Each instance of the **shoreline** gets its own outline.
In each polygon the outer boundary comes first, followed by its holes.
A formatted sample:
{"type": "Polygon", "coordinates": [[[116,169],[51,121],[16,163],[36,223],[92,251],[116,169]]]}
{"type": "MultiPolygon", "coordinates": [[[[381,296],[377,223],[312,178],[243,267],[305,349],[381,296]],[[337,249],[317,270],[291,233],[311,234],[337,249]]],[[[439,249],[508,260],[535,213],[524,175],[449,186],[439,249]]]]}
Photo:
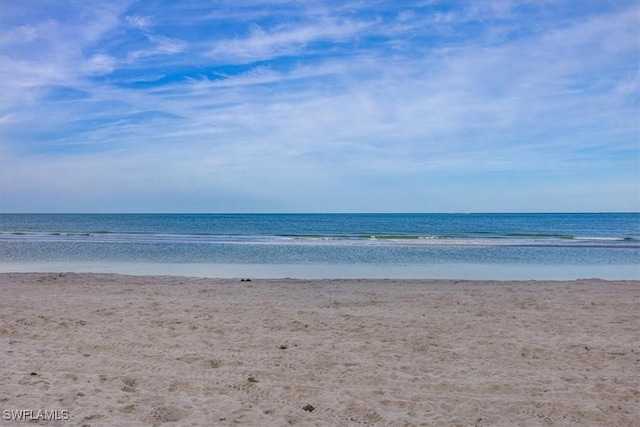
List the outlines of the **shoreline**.
{"type": "MultiPolygon", "coordinates": [[[[544,283],[571,284],[586,284],[598,282],[606,283],[635,284],[640,285],[640,279],[610,279],[595,277],[580,277],[573,279],[538,279],[534,278],[514,279],[486,278],[479,279],[471,278],[440,278],[436,277],[426,278],[378,277],[319,277],[315,278],[293,277],[279,277],[239,275],[235,276],[209,276],[174,274],[154,274],[150,273],[134,274],[125,272],[75,271],[0,271],[0,286],[3,282],[3,278],[21,277],[25,279],[30,279],[34,276],[69,278],[104,279],[109,277],[144,281],[154,279],[162,281],[168,280],[172,282],[178,280],[185,281],[209,281],[213,284],[241,282],[252,282],[268,284],[273,284],[295,282],[331,282],[338,283],[343,282],[347,284],[368,282],[375,283],[380,282],[419,283],[427,285],[442,284],[492,284],[496,285],[503,284],[540,284],[544,283]]],[[[245,264],[237,264],[237,266],[248,266],[245,264]]]]}
{"type": "Polygon", "coordinates": [[[546,280],[559,281],[588,279],[592,278],[604,280],[640,280],[640,267],[636,264],[573,265],[561,264],[530,264],[508,263],[499,264],[477,263],[466,263],[388,264],[364,264],[356,263],[334,264],[306,264],[214,263],[101,262],[4,262],[0,269],[0,273],[65,273],[88,274],[120,274],[136,276],[159,276],[233,279],[237,277],[253,277],[267,279],[280,279],[289,278],[301,280],[341,279],[350,280],[360,279],[369,280],[496,280],[504,281],[521,280],[546,280]]]}
{"type": "Polygon", "coordinates": [[[640,382],[637,368],[640,357],[640,280],[508,281],[484,280],[269,279],[211,278],[74,273],[0,273],[0,337],[6,374],[0,377],[0,410],[68,410],[69,420],[50,421],[47,425],[287,425],[352,425],[375,424],[408,425],[637,425],[640,382]]]}

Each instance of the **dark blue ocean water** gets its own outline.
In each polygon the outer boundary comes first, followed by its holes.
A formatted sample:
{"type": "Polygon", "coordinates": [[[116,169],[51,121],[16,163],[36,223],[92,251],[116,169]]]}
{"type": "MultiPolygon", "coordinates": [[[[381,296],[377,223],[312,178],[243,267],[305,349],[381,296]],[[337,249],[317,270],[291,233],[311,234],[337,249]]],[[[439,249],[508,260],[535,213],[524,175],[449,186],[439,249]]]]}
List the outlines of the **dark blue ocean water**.
{"type": "Polygon", "coordinates": [[[590,277],[640,279],[640,213],[582,214],[0,214],[0,271],[104,271],[130,273],[224,276],[241,276],[243,272],[265,277],[310,277],[517,278],[569,278],[590,277]]]}

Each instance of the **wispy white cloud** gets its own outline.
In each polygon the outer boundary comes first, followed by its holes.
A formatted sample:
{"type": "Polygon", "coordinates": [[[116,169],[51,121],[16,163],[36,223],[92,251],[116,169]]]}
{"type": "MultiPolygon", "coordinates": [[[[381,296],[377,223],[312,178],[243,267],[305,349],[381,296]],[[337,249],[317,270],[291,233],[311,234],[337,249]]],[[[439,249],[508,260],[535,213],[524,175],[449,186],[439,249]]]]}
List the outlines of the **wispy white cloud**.
{"type": "Polygon", "coordinates": [[[151,17],[147,16],[134,15],[130,15],[125,17],[126,22],[128,22],[131,26],[135,28],[144,30],[150,27],[152,21],[151,17]]]}
{"type": "Polygon", "coordinates": [[[35,24],[25,24],[2,32],[0,38],[0,43],[4,46],[21,45],[31,43],[38,39],[45,38],[56,25],[51,19],[43,22],[35,24]]]}
{"type": "Polygon", "coordinates": [[[99,53],[86,55],[85,50],[90,49],[95,42],[117,24],[117,16],[124,5],[120,2],[113,2],[108,5],[98,5],[90,11],[72,8],[68,10],[61,8],[59,16],[48,16],[40,22],[29,22],[15,26],[3,25],[1,38],[3,47],[0,62],[0,90],[3,94],[2,110],[31,104],[38,90],[49,85],[67,84],[72,85],[82,85],[82,79],[85,74],[105,73],[113,70],[115,66],[114,59],[107,54],[99,53]],[[26,33],[29,37],[20,37],[26,33]]]}
{"type": "Polygon", "coordinates": [[[171,55],[183,52],[187,47],[187,43],[180,40],[170,38],[150,33],[146,33],[145,36],[152,45],[151,47],[130,52],[127,56],[127,61],[137,61],[143,58],[158,55],[171,55]]]}
{"type": "Polygon", "coordinates": [[[256,25],[252,26],[249,35],[245,37],[216,41],[209,54],[215,61],[235,63],[252,62],[287,55],[293,55],[303,53],[310,43],[325,40],[337,42],[344,40],[357,34],[371,24],[366,22],[354,22],[350,21],[336,22],[332,20],[324,20],[313,24],[293,27],[285,26],[276,28],[272,30],[266,30],[256,25]]]}
{"type": "Polygon", "coordinates": [[[116,59],[108,55],[104,54],[95,54],[88,59],[84,69],[87,73],[92,74],[108,74],[114,70],[116,66],[116,59]]]}

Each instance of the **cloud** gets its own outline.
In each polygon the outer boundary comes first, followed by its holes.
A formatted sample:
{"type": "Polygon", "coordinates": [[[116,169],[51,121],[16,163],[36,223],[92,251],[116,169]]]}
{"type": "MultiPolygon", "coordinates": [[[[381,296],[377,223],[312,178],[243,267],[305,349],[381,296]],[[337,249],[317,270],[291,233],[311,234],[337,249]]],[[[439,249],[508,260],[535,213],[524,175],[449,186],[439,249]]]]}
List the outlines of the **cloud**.
{"type": "Polygon", "coordinates": [[[36,24],[27,24],[16,27],[2,33],[0,37],[0,42],[4,48],[10,47],[13,45],[19,45],[28,44],[40,39],[45,38],[50,31],[52,31],[56,24],[51,19],[44,22],[36,24]]]}
{"type": "Polygon", "coordinates": [[[147,33],[145,35],[148,40],[152,44],[151,48],[137,50],[130,52],[127,56],[127,61],[134,62],[149,57],[160,55],[172,55],[180,53],[186,49],[187,45],[184,41],[147,33]]]}
{"type": "MultiPolygon", "coordinates": [[[[112,57],[101,52],[85,56],[85,51],[90,51],[95,41],[111,30],[117,23],[117,15],[122,6],[121,2],[114,2],[107,5],[97,6],[90,11],[76,10],[77,5],[70,4],[56,9],[41,22],[33,21],[39,16],[34,12],[33,18],[26,10],[20,13],[26,15],[28,23],[20,23],[12,28],[9,24],[3,27],[8,29],[2,32],[2,41],[3,47],[0,70],[0,90],[3,94],[2,110],[11,109],[32,104],[37,98],[40,89],[50,85],[82,86],[82,79],[86,74],[107,73],[114,69],[115,61],[112,57]]],[[[7,15],[12,16],[11,10],[7,10],[7,15]]]]}
{"type": "Polygon", "coordinates": [[[125,17],[125,19],[131,26],[135,28],[144,30],[151,26],[151,18],[147,16],[131,15],[125,17]]]}
{"type": "Polygon", "coordinates": [[[104,54],[95,54],[88,60],[86,64],[84,69],[87,73],[92,74],[107,74],[111,72],[115,69],[116,65],[116,59],[108,55],[104,54]]]}
{"type": "Polygon", "coordinates": [[[246,37],[220,40],[215,43],[209,54],[214,60],[235,63],[253,62],[281,56],[299,54],[311,43],[326,40],[336,42],[342,41],[354,36],[372,24],[365,22],[355,22],[349,21],[337,22],[333,20],[328,19],[308,25],[278,27],[274,29],[267,30],[255,25],[251,26],[250,34],[246,37]]]}

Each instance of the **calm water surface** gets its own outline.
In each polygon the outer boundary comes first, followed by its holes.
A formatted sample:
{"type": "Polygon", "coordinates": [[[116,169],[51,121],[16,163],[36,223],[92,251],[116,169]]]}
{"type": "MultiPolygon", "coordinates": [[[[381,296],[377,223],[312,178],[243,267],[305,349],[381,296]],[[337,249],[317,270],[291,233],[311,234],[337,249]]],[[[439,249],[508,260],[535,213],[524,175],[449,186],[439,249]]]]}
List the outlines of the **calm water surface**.
{"type": "Polygon", "coordinates": [[[640,213],[606,214],[191,214],[0,214],[0,271],[80,271],[227,277],[285,277],[316,278],[325,277],[519,279],[570,279],[588,277],[612,279],[640,279],[640,213]]]}

